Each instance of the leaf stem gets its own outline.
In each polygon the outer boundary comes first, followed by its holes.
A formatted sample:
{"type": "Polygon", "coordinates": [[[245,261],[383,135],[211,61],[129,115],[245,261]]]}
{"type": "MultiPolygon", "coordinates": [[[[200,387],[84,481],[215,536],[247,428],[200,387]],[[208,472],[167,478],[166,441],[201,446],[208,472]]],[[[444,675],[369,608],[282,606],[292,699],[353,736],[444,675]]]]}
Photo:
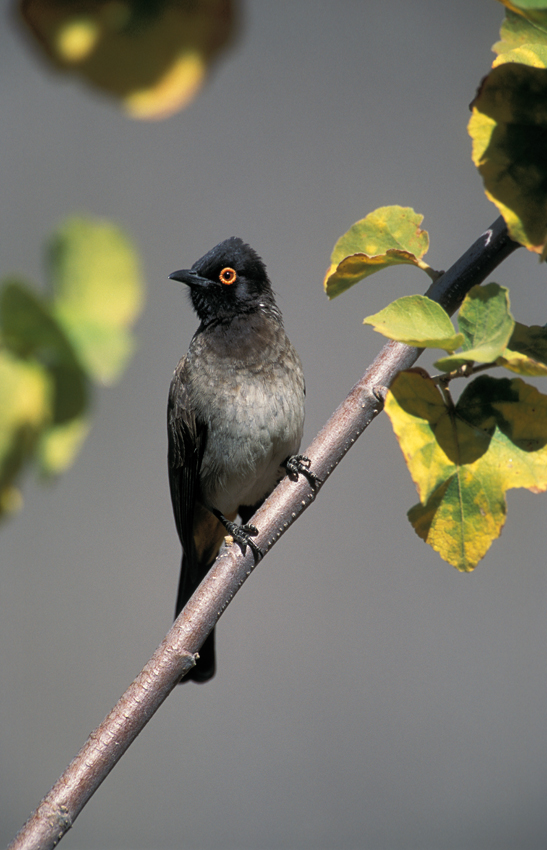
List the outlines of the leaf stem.
{"type": "Polygon", "coordinates": [[[434,269],[425,262],[426,261],[416,259],[416,265],[428,275],[433,282],[439,279],[444,273],[443,271],[439,271],[434,269]]]}
{"type": "Polygon", "coordinates": [[[478,364],[471,362],[465,363],[450,372],[433,376],[432,381],[440,387],[444,386],[447,387],[449,382],[457,378],[469,378],[478,373],[495,367],[498,365],[496,361],[490,361],[492,362],[478,364]]]}

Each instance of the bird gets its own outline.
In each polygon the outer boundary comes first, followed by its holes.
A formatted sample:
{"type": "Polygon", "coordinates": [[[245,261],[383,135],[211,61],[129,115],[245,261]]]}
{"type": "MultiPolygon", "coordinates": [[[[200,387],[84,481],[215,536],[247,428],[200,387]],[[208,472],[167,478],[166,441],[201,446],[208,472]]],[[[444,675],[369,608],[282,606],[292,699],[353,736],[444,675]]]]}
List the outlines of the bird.
{"type": "MultiPolygon", "coordinates": [[[[176,618],[212,566],[227,533],[244,553],[249,545],[257,562],[263,553],[252,539],[259,531],[248,521],[284,475],[305,474],[313,487],[320,481],[310,468],[310,459],[298,454],[304,427],[305,382],[300,358],[287,336],[263,260],[239,237],[231,237],[216,245],[190,267],[173,272],[168,278],[186,284],[199,324],[187,352],[177,364],[170,386],[168,404],[168,467],[170,491],[176,527],[183,551],[175,614],[176,618]]],[[[200,648],[198,661],[182,681],[206,682],[216,674],[214,629],[200,648]]]]}

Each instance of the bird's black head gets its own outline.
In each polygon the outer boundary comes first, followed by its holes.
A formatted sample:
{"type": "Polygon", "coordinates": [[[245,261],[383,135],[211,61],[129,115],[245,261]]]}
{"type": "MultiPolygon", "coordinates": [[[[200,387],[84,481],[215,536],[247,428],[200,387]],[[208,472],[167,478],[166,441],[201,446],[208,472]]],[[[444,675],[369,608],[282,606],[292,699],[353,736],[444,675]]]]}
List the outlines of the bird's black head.
{"type": "Polygon", "coordinates": [[[170,279],[181,281],[189,286],[192,303],[203,325],[229,321],[238,316],[263,311],[274,315],[280,320],[280,314],[276,305],[264,263],[252,248],[237,237],[232,237],[215,246],[194,264],[191,269],[176,271],[169,275],[170,279]]]}

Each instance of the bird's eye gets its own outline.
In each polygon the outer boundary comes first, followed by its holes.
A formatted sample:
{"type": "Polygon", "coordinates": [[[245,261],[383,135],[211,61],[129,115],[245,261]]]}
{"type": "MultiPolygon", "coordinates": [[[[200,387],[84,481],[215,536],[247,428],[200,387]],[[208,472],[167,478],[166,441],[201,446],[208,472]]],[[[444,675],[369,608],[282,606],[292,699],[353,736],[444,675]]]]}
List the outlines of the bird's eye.
{"type": "Polygon", "coordinates": [[[233,268],[229,267],[225,267],[220,273],[219,278],[220,282],[226,285],[232,284],[236,281],[237,277],[237,273],[233,268]]]}

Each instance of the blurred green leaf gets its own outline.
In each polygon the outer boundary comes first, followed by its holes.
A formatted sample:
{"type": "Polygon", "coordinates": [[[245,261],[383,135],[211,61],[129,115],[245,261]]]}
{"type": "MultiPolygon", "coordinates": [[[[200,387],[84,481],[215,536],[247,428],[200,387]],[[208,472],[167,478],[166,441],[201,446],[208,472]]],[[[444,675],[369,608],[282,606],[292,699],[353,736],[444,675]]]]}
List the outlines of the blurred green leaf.
{"type": "Polygon", "coordinates": [[[35,459],[43,475],[59,474],[71,464],[90,428],[87,412],[90,378],[111,382],[119,376],[134,345],[130,327],[140,310],[143,295],[136,254],[126,236],[108,222],[80,218],[67,221],[54,236],[48,250],[50,297],[43,297],[18,280],[7,280],[0,289],[0,517],[21,507],[22,498],[15,484],[25,466],[35,459]]]}
{"type": "Polygon", "coordinates": [[[57,423],[65,422],[82,413],[87,403],[87,377],[63,328],[52,314],[48,303],[24,284],[17,281],[8,281],[0,291],[0,335],[5,346],[20,357],[27,360],[34,359],[46,368],[53,381],[53,421],[57,423]]]}
{"type": "Polygon", "coordinates": [[[81,361],[95,379],[104,383],[112,383],[122,372],[133,350],[133,342],[129,327],[140,311],[143,298],[143,290],[136,254],[127,236],[118,228],[109,223],[81,218],[69,219],[56,234],[49,245],[48,262],[50,285],[54,298],[55,313],[75,348],[81,361]]]}

